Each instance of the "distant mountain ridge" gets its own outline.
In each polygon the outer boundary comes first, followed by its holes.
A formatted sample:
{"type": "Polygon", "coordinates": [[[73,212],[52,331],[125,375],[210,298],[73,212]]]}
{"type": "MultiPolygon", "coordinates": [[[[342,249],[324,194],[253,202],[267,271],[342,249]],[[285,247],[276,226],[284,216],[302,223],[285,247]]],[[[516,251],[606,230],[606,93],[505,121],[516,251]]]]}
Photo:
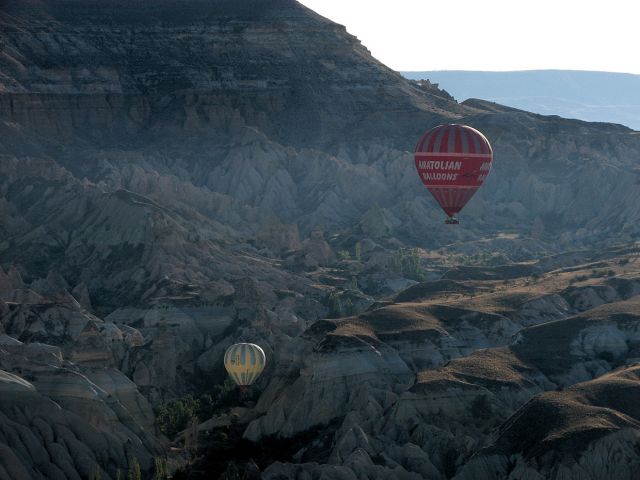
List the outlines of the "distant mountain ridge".
{"type": "Polygon", "coordinates": [[[640,75],[610,72],[559,70],[537,70],[500,72],[480,71],[423,71],[401,72],[406,77],[414,80],[427,79],[437,84],[460,101],[470,98],[479,98],[545,115],[555,115],[589,121],[616,123],[640,130],[640,75]]]}

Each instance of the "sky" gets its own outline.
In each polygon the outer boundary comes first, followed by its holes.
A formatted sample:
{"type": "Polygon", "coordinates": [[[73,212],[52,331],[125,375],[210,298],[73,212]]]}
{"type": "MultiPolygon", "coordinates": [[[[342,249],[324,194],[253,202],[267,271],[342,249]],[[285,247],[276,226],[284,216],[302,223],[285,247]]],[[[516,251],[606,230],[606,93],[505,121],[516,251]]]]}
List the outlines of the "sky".
{"type": "Polygon", "coordinates": [[[498,71],[544,69],[593,70],[640,74],[640,2],[636,0],[454,0],[299,0],[303,4],[329,19],[346,26],[348,32],[358,37],[376,58],[397,71],[444,70],[485,70],[498,71]]]}

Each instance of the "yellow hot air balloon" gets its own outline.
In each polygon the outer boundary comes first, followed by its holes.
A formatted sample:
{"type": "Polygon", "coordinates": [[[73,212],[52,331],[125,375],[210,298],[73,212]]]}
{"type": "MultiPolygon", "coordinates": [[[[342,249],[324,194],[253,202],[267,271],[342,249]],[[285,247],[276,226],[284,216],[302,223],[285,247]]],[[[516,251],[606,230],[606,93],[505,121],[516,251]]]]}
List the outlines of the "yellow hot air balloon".
{"type": "Polygon", "coordinates": [[[265,354],[262,348],[257,345],[250,343],[239,343],[231,346],[226,350],[224,357],[224,364],[225,368],[231,377],[240,387],[243,391],[257,379],[265,368],[266,358],[265,354]]]}

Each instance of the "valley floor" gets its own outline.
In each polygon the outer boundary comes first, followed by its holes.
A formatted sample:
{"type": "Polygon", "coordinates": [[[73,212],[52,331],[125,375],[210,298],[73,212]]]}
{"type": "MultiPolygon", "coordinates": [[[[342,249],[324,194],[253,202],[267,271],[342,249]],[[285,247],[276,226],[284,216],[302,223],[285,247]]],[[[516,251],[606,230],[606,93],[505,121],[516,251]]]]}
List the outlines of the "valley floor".
{"type": "Polygon", "coordinates": [[[72,290],[55,274],[27,285],[16,269],[0,272],[1,321],[4,333],[0,338],[0,416],[0,479],[119,478],[137,463],[144,474],[185,478],[443,478],[469,479],[476,478],[634,478],[640,444],[640,411],[635,400],[640,393],[640,246],[630,245],[607,249],[571,252],[521,264],[450,266],[430,260],[432,281],[408,280],[400,267],[395,276],[406,281],[396,294],[384,289],[377,300],[359,288],[376,277],[362,268],[369,253],[297,273],[315,294],[307,296],[285,288],[273,291],[272,307],[266,308],[269,293],[259,283],[235,285],[233,297],[204,303],[186,295],[172,295],[160,305],[120,309],[101,319],[92,314],[80,287],[72,290]],[[239,337],[263,344],[270,366],[248,396],[242,397],[224,376],[220,360],[226,346],[239,337]],[[241,301],[238,291],[249,289],[260,302],[241,301]],[[318,308],[316,322],[304,317],[318,308]]]}

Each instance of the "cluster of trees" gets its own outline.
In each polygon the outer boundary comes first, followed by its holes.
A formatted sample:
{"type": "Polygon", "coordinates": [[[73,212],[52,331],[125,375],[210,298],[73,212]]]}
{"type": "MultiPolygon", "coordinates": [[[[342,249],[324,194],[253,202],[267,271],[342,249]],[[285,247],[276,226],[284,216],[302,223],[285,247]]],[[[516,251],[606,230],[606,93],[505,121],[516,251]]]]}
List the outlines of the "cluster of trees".
{"type": "MultiPolygon", "coordinates": [[[[356,242],[354,249],[354,256],[353,258],[358,261],[362,261],[362,247],[360,242],[356,242]]],[[[349,250],[343,249],[338,252],[338,255],[341,260],[348,260],[352,258],[350,253],[349,250]]]]}
{"type": "Polygon", "coordinates": [[[350,315],[354,313],[354,308],[352,300],[348,298],[343,302],[338,292],[337,291],[333,291],[329,293],[327,298],[329,309],[330,307],[329,318],[335,318],[340,317],[344,315],[350,315]]]}
{"type": "Polygon", "coordinates": [[[424,276],[420,264],[419,249],[399,249],[394,253],[392,265],[395,271],[400,273],[405,277],[417,281],[424,281],[424,276]]]}
{"type": "MultiPolygon", "coordinates": [[[[125,477],[120,470],[117,470],[116,475],[116,480],[142,480],[142,472],[140,464],[137,458],[134,457],[130,464],[125,477]]],[[[166,458],[155,457],[153,480],[165,480],[169,478],[167,462],[166,458]]],[[[101,469],[98,467],[94,475],[92,480],[102,480],[101,469]]]]}
{"type": "Polygon", "coordinates": [[[196,398],[190,394],[170,403],[162,405],[156,408],[156,423],[161,432],[170,438],[174,438],[178,433],[184,430],[192,424],[201,422],[211,417],[222,409],[237,404],[237,391],[235,383],[230,379],[226,379],[224,383],[215,386],[208,392],[203,394],[196,398]]]}

